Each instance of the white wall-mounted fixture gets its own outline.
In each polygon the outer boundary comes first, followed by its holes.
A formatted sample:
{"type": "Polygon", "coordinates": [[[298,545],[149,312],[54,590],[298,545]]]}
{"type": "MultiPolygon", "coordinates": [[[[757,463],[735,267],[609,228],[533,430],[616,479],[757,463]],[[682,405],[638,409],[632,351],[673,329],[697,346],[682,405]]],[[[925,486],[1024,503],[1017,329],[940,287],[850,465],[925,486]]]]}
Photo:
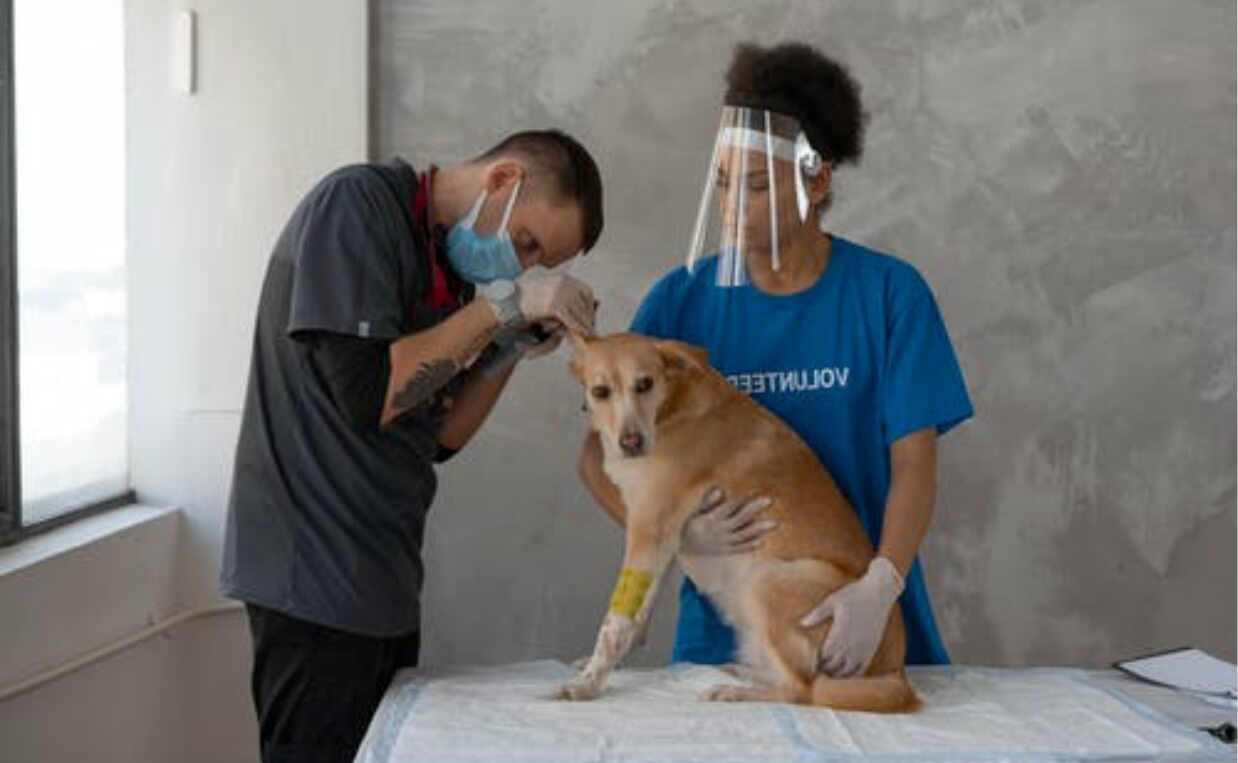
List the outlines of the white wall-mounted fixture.
{"type": "Polygon", "coordinates": [[[177,11],[174,21],[171,68],[174,88],[178,93],[191,94],[196,91],[196,12],[188,11],[177,11]]]}

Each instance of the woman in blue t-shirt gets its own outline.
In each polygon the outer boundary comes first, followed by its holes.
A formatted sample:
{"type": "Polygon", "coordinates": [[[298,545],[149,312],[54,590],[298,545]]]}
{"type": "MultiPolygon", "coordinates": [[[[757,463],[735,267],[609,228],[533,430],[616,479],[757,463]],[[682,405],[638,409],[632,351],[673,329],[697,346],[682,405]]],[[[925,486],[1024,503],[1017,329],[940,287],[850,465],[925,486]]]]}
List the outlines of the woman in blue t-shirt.
{"type": "MultiPolygon", "coordinates": [[[[936,488],[936,439],[973,412],[947,332],[929,287],[912,265],[825,232],[821,222],[830,202],[833,168],[857,161],[862,151],[864,118],[858,87],[846,68],[806,45],[786,44],[770,48],[740,45],[728,71],[725,106],[689,264],[664,276],[645,297],[632,323],[632,331],[707,347],[711,364],[740,389],[781,417],[811,446],[856,511],[878,554],[863,577],[837,591],[804,617],[807,628],[832,617],[833,623],[820,655],[823,671],[840,678],[866,670],[897,600],[907,626],[907,662],[939,664],[949,660],[937,630],[917,556],[931,517],[936,488]],[[717,249],[702,247],[710,229],[718,231],[717,249]]],[[[723,496],[713,490],[683,532],[684,549],[699,554],[749,550],[773,525],[759,516],[767,502],[748,496],[723,496]]],[[[706,598],[685,578],[673,651],[675,661],[722,663],[734,660],[735,636],[706,598]]],[[[582,451],[581,474],[601,504],[622,523],[623,501],[601,468],[601,446],[592,434],[582,451]]]]}

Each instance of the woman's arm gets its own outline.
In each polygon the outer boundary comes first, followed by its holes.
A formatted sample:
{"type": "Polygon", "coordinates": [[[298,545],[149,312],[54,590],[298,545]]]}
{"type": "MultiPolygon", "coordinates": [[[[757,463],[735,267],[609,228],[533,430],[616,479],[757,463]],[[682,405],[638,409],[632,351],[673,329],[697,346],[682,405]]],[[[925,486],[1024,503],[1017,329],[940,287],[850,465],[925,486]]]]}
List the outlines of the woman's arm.
{"type": "Polygon", "coordinates": [[[887,499],[878,554],[892,562],[903,577],[908,575],[930,523],[935,500],[936,484],[936,455],[937,435],[935,427],[928,427],[908,434],[894,442],[890,447],[891,467],[891,484],[887,499]]]}
{"type": "Polygon", "coordinates": [[[833,617],[833,625],[821,648],[820,659],[826,673],[835,677],[847,677],[862,674],[870,663],[888,622],[891,610],[895,607],[930,521],[934,502],[936,481],[936,429],[932,427],[918,430],[901,438],[891,445],[891,482],[878,552],[862,577],[835,591],[809,613],[800,623],[805,627],[814,627],[833,617]]]}
{"type": "Polygon", "coordinates": [[[604,472],[602,446],[598,433],[591,431],[587,436],[582,446],[578,466],[579,476],[595,499],[612,519],[622,526],[625,524],[626,510],[620,491],[604,472]]]}

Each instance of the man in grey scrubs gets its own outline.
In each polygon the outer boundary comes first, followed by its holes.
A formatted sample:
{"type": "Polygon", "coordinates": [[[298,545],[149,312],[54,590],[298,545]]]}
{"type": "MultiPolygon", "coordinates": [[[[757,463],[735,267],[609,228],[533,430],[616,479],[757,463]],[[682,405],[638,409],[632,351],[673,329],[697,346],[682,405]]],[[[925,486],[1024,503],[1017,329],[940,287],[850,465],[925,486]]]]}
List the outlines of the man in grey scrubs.
{"type": "Polygon", "coordinates": [[[418,173],[403,161],[343,167],[320,181],[294,210],[271,255],[258,307],[247,393],[236,454],[220,586],[223,594],[246,603],[254,650],[252,685],[265,763],[351,761],[382,694],[397,668],[416,664],[420,640],[419,592],[424,576],[420,554],[425,519],[437,486],[434,466],[464,446],[483,422],[519,360],[549,353],[567,329],[592,330],[596,302],[588,286],[566,274],[524,273],[535,264],[549,269],[593,247],[602,229],[602,187],[596,163],[578,142],[557,130],[514,134],[474,160],[418,173]]]}

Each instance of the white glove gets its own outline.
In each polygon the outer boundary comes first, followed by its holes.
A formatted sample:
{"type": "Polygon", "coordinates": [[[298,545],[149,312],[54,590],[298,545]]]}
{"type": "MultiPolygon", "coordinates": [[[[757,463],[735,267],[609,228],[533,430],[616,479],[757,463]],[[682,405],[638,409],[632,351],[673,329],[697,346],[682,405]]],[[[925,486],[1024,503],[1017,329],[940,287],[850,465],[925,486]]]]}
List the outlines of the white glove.
{"type": "Polygon", "coordinates": [[[596,303],[592,290],[584,282],[565,274],[545,276],[527,276],[519,278],[519,308],[524,319],[532,323],[554,319],[570,330],[590,334],[594,331],[596,303]]]}
{"type": "Polygon", "coordinates": [[[824,672],[832,677],[843,678],[863,674],[869,666],[883,636],[892,608],[904,588],[903,578],[893,564],[886,557],[876,556],[863,576],[835,591],[801,620],[801,626],[808,628],[816,627],[829,618],[834,619],[829,633],[821,648],[820,661],[824,672]]]}
{"type": "Polygon", "coordinates": [[[759,538],[776,527],[777,523],[771,520],[756,521],[757,517],[772,503],[768,498],[751,496],[739,499],[727,499],[724,491],[715,485],[706,492],[700,504],[685,526],[681,538],[681,550],[691,555],[721,555],[748,551],[757,547],[759,538]]]}

